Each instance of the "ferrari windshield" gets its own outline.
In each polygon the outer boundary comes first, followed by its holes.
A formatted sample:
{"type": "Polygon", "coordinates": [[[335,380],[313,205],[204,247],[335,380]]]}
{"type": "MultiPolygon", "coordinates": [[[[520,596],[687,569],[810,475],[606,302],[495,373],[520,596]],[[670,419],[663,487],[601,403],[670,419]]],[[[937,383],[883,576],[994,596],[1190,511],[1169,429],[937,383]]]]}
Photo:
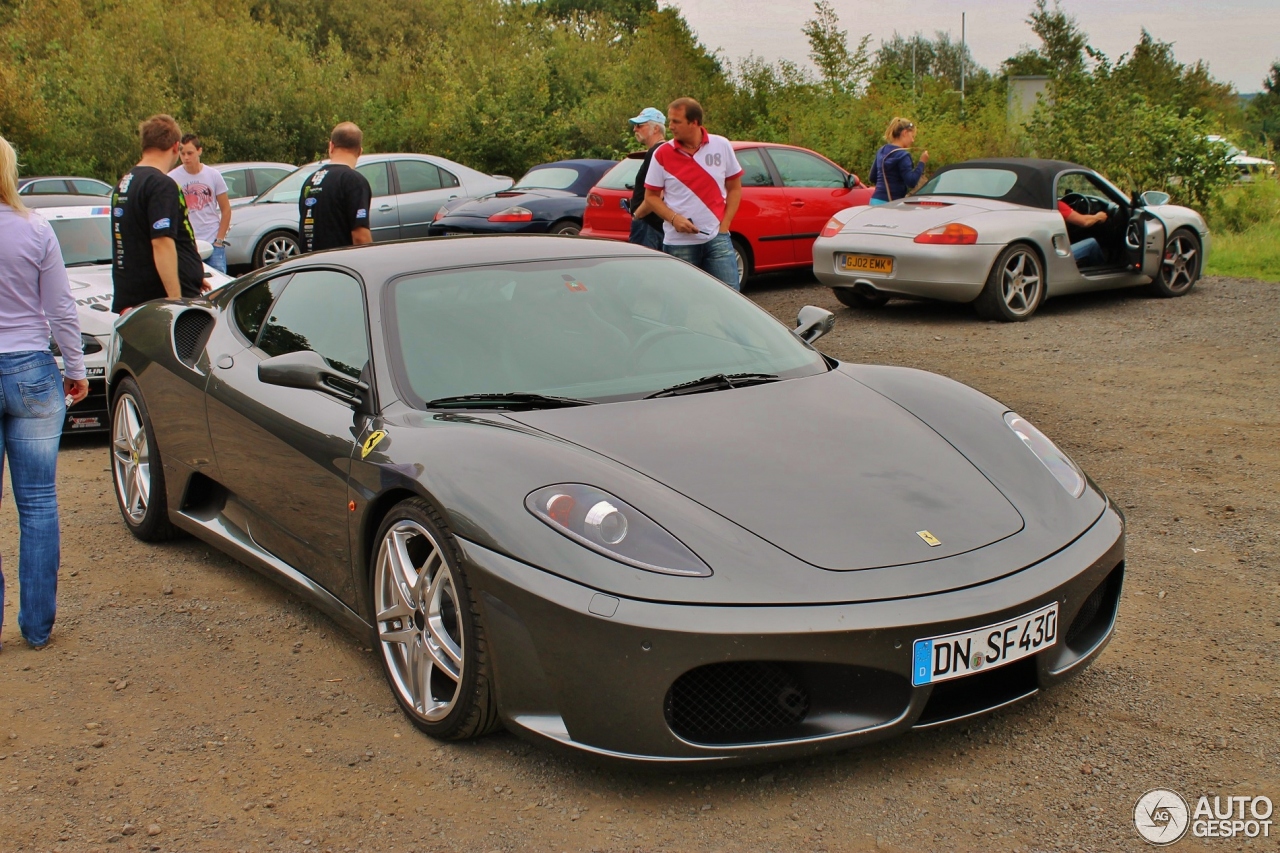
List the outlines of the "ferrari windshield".
{"type": "Polygon", "coordinates": [[[784,379],[824,372],[828,367],[822,357],[753,303],[696,269],[669,257],[578,259],[496,265],[407,276],[392,283],[393,350],[402,384],[420,407],[427,401],[479,394],[535,394],[599,402],[639,398],[670,387],[717,374],[772,374],[784,379]]]}
{"type": "Polygon", "coordinates": [[[50,218],[49,223],[58,239],[64,265],[68,267],[111,263],[112,257],[111,228],[111,217],[104,215],[90,217],[62,219],[50,218]]]}
{"type": "Polygon", "coordinates": [[[990,168],[978,168],[966,169],[960,168],[939,173],[922,187],[916,195],[952,195],[973,196],[996,199],[1002,198],[1013,188],[1017,181],[1017,174],[1010,170],[990,168]]]}

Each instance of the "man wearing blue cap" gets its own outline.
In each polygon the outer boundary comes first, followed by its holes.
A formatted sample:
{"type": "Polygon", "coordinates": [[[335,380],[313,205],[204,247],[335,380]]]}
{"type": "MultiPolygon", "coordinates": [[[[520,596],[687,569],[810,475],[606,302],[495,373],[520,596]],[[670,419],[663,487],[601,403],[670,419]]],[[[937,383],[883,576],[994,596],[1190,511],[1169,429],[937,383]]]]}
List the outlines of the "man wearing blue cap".
{"type": "Polygon", "coordinates": [[[661,251],[663,242],[663,221],[645,200],[645,181],[655,149],[666,141],[665,116],[654,107],[646,107],[634,118],[629,119],[637,141],[645,147],[647,151],[636,177],[629,209],[633,212],[629,242],[661,251]]]}

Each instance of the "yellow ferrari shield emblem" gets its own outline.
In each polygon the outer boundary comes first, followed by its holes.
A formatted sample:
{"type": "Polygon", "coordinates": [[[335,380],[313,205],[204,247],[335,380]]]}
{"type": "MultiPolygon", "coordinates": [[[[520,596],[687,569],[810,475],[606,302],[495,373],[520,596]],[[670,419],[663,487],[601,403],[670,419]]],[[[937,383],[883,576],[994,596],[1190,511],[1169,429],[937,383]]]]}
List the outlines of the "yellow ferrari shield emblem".
{"type": "Polygon", "coordinates": [[[376,430],[366,439],[362,447],[361,454],[362,459],[366,458],[377,446],[382,440],[386,436],[386,432],[381,430],[376,430]]]}
{"type": "Polygon", "coordinates": [[[917,535],[926,543],[931,547],[939,546],[942,544],[940,540],[927,530],[923,530],[921,531],[917,531],[917,535]]]}

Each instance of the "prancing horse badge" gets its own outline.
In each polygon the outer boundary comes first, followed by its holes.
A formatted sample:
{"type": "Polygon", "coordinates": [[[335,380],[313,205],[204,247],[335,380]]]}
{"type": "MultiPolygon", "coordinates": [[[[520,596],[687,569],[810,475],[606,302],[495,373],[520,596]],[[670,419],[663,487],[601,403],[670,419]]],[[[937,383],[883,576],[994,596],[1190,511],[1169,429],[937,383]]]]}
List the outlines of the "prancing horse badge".
{"type": "Polygon", "coordinates": [[[927,530],[923,530],[921,531],[917,531],[917,535],[926,543],[931,547],[936,547],[942,544],[940,540],[927,530]]]}
{"type": "Polygon", "coordinates": [[[361,458],[364,459],[371,453],[386,435],[386,431],[378,430],[372,433],[366,440],[363,445],[361,451],[361,458]]]}

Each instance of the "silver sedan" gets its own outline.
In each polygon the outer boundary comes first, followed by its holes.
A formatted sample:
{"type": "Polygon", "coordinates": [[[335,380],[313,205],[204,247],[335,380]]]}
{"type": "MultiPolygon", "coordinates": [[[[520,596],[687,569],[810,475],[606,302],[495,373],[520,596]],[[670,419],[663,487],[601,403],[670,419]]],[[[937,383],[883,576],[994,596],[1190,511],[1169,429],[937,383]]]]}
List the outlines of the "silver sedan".
{"type": "Polygon", "coordinates": [[[1009,321],[1027,320],[1049,296],[1144,285],[1162,297],[1180,296],[1191,290],[1200,275],[1209,246],[1209,229],[1199,213],[1170,203],[1168,194],[1150,191],[1130,198],[1093,170],[1069,162],[1027,159],[971,160],[943,168],[915,195],[880,206],[850,208],[833,216],[814,245],[814,273],[846,306],[871,309],[895,297],[971,303],[982,318],[1009,321]],[[1078,221],[1097,222],[1087,227],[1067,222],[1073,210],[1078,221]]]}
{"type": "MultiPolygon", "coordinates": [[[[478,196],[501,191],[512,185],[510,177],[487,175],[447,159],[431,155],[387,153],[360,157],[357,169],[369,181],[372,191],[370,226],[375,242],[428,235],[427,230],[437,209],[452,198],[478,196]]],[[[252,203],[233,207],[232,224],[227,236],[227,262],[229,266],[248,266],[256,268],[273,264],[299,253],[299,225],[298,202],[303,182],[323,164],[318,162],[301,167],[261,194],[252,203]]]]}

